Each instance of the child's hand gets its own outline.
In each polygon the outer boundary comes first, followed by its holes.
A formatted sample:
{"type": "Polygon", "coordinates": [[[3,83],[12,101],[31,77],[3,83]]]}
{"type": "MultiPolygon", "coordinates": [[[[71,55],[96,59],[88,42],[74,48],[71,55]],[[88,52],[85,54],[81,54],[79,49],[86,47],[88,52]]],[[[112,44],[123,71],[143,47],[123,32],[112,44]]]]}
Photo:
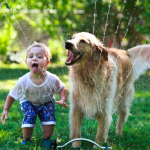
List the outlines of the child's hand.
{"type": "Polygon", "coordinates": [[[69,104],[68,106],[64,100],[59,100],[61,101],[56,101],[54,102],[60,105],[61,105],[66,108],[67,106],[69,109],[69,104]]]}
{"type": "Polygon", "coordinates": [[[3,110],[2,117],[1,115],[1,120],[2,124],[5,124],[5,119],[9,118],[8,117],[8,110],[3,110]]]}

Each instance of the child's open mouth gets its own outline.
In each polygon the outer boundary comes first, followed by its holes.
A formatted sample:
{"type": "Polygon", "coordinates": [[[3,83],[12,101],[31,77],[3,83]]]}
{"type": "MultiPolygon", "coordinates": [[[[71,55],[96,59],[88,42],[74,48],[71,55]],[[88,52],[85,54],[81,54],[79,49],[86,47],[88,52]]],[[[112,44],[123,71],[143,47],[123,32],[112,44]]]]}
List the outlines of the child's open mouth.
{"type": "Polygon", "coordinates": [[[32,64],[32,70],[35,74],[37,72],[38,68],[38,64],[34,64],[36,63],[32,64]]]}

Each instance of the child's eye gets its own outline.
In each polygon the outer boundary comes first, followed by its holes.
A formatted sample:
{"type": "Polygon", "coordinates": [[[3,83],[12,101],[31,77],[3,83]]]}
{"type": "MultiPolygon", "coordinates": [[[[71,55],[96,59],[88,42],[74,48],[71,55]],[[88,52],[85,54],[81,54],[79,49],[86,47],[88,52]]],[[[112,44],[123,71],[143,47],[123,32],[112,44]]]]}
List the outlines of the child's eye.
{"type": "Polygon", "coordinates": [[[42,56],[38,56],[38,58],[42,58],[42,56]]]}
{"type": "Polygon", "coordinates": [[[33,58],[32,54],[30,57],[29,55],[29,58],[33,58]]]}

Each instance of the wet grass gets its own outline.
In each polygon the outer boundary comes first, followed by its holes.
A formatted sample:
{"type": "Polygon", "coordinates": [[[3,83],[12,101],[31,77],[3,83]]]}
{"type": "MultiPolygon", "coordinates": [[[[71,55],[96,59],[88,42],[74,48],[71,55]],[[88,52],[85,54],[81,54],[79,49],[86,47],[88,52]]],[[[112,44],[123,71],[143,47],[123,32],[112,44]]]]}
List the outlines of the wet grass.
{"type": "MultiPolygon", "coordinates": [[[[139,78],[135,83],[135,97],[131,107],[131,112],[128,120],[125,124],[123,130],[123,136],[116,136],[116,124],[117,116],[115,113],[113,116],[113,121],[110,128],[109,132],[108,145],[112,146],[113,149],[118,150],[149,150],[150,148],[150,97],[150,79],[149,72],[139,78]]],[[[15,101],[10,110],[9,117],[5,126],[0,123],[0,150],[27,150],[31,149],[36,150],[41,150],[40,146],[42,139],[42,131],[40,127],[40,123],[37,119],[37,126],[34,131],[32,138],[34,144],[25,146],[19,145],[22,140],[22,132],[21,127],[23,115],[20,109],[19,102],[15,101]]],[[[29,71],[24,65],[6,65],[0,64],[0,115],[2,112],[3,108],[6,97],[9,91],[21,75],[29,71]]],[[[57,105],[56,106],[56,125],[55,130],[53,136],[53,140],[57,137],[62,140],[61,145],[69,141],[69,124],[68,119],[69,109],[65,109],[57,105]]],[[[97,121],[85,118],[83,121],[82,126],[82,137],[90,139],[94,141],[96,133],[97,127],[97,121]]],[[[58,66],[52,65],[48,70],[53,73],[57,74],[61,79],[67,86],[68,93],[69,95],[68,74],[68,69],[64,66],[58,66]]],[[[82,142],[82,146],[92,150],[92,144],[86,142],[82,142]]],[[[69,145],[65,149],[70,150],[72,145],[69,145]]],[[[60,98],[56,95],[56,101],[60,98]]]]}

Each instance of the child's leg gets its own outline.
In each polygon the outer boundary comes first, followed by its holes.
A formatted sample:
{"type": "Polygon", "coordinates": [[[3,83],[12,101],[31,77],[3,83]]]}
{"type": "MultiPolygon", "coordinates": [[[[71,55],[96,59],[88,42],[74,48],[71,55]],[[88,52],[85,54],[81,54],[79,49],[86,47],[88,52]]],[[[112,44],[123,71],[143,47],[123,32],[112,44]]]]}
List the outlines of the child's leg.
{"type": "Polygon", "coordinates": [[[46,138],[51,139],[52,133],[53,135],[54,127],[56,125],[43,125],[43,139],[48,139],[46,138]]]}
{"type": "Polygon", "coordinates": [[[21,109],[22,110],[24,114],[24,118],[22,124],[23,136],[23,140],[31,140],[31,138],[33,131],[34,126],[35,128],[36,118],[36,108],[31,102],[27,101],[25,103],[24,101],[21,105],[20,103],[21,109]]]}
{"type": "Polygon", "coordinates": [[[39,107],[38,115],[41,122],[41,124],[43,128],[43,135],[42,148],[50,149],[51,147],[51,138],[53,134],[55,123],[54,107],[54,104],[52,103],[46,103],[48,104],[44,104],[44,105],[39,107]]]}
{"type": "Polygon", "coordinates": [[[33,131],[33,127],[25,127],[27,128],[22,128],[23,132],[23,140],[29,139],[30,141],[32,136],[33,131]]]}
{"type": "Polygon", "coordinates": [[[54,108],[55,107],[53,103],[49,102],[50,103],[47,103],[39,107],[38,115],[41,122],[41,124],[43,128],[43,139],[48,139],[46,138],[50,139],[53,133],[54,128],[55,124],[55,121],[54,108]]]}

